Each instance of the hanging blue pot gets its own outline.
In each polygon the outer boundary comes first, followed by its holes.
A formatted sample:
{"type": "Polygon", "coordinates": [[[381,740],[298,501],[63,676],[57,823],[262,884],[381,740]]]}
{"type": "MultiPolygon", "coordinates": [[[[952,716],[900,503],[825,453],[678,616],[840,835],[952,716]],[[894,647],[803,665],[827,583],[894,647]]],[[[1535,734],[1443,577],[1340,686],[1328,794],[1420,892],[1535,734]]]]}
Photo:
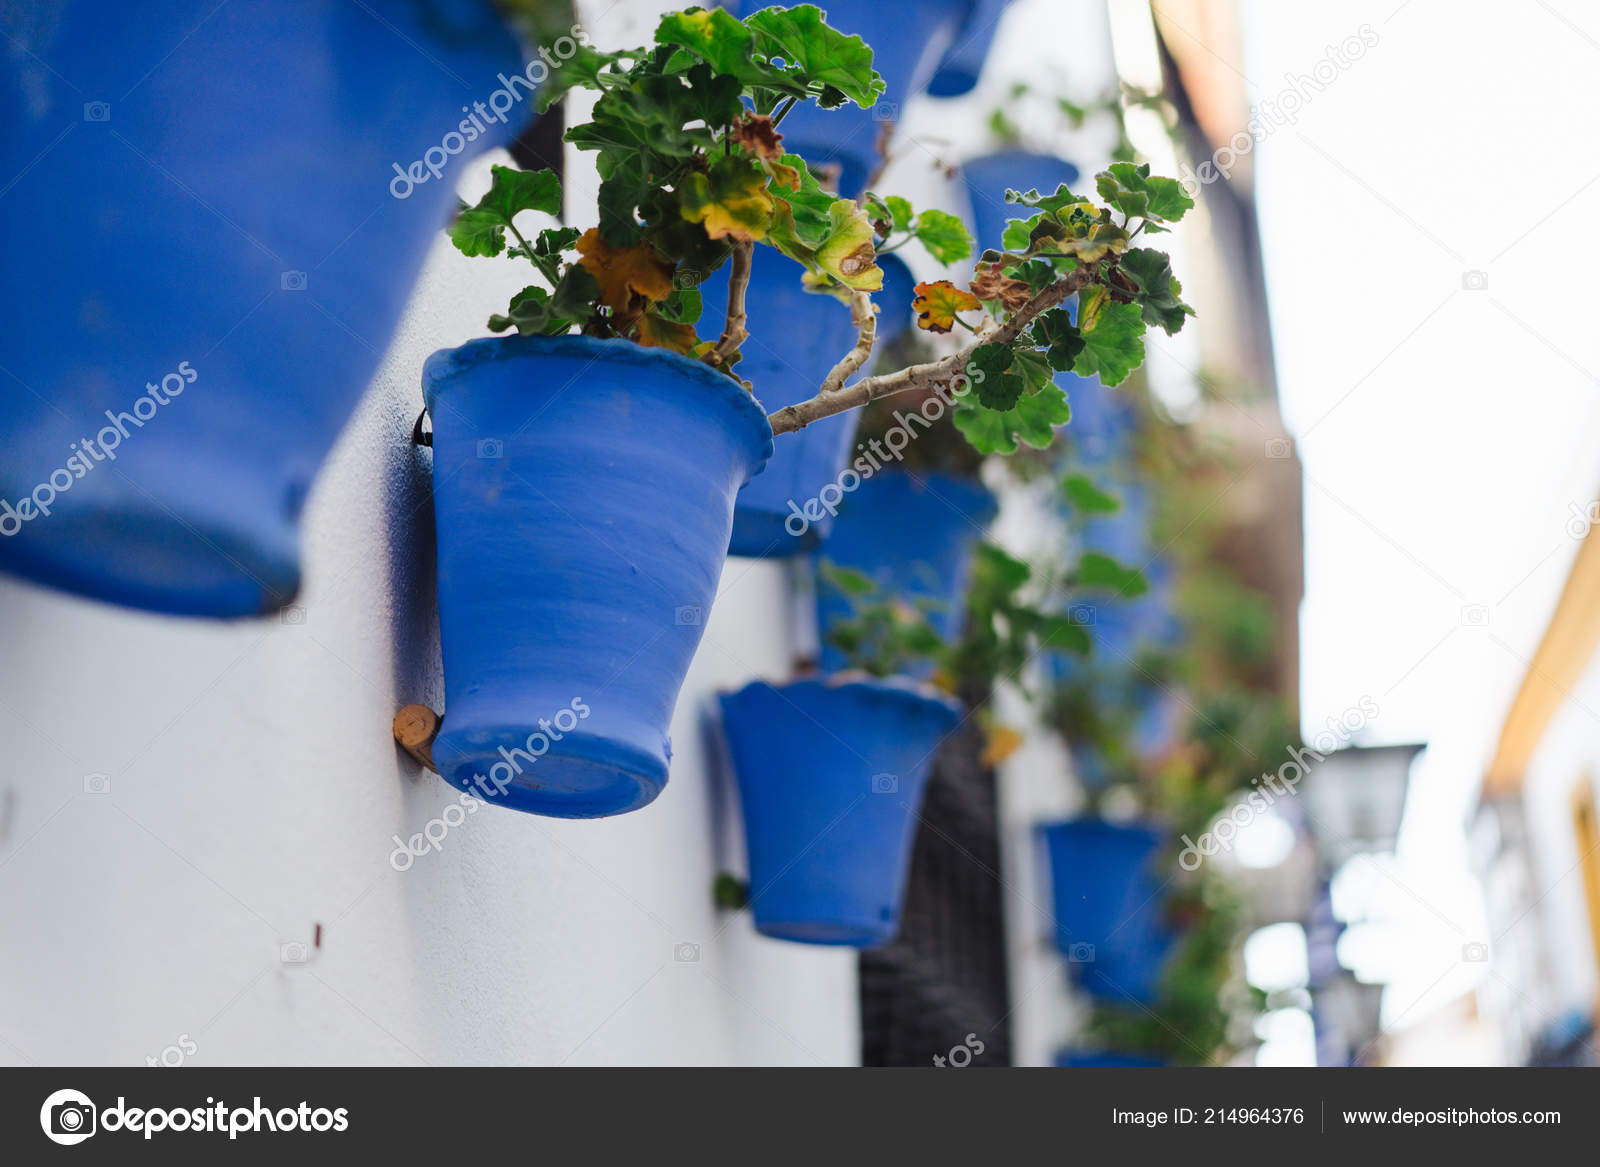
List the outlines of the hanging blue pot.
{"type": "Polygon", "coordinates": [[[435,0],[431,4],[182,0],[151,6],[101,0],[12,0],[0,14],[13,53],[0,86],[0,167],[8,177],[0,244],[19,289],[0,321],[0,361],[11,383],[0,396],[0,569],[86,596],[155,611],[217,617],[254,614],[286,605],[300,586],[297,522],[314,474],[371,379],[428,249],[449,215],[467,156],[509,140],[534,109],[518,46],[490,0],[435,0]],[[473,99],[493,103],[505,121],[462,108],[473,99]]]}
{"type": "MultiPolygon", "coordinates": [[[[752,271],[746,294],[747,339],[735,372],[750,384],[766,410],[773,411],[814,397],[830,369],[853,348],[858,334],[849,307],[830,295],[805,291],[802,266],[771,248],[757,247],[752,256],[752,271]]],[[[751,557],[788,557],[814,549],[830,530],[833,516],[813,503],[828,485],[835,485],[848,460],[857,418],[853,412],[827,417],[777,441],[767,468],[740,492],[735,512],[730,554],[751,557]]],[[[909,324],[912,278],[904,264],[892,255],[880,259],[885,275],[884,290],[872,297],[880,309],[880,327],[909,324]]],[[[726,312],[728,273],[726,266],[701,285],[703,309],[698,331],[704,337],[719,335],[726,312]]]]}
{"type": "Polygon", "coordinates": [[[1133,999],[1147,1004],[1157,996],[1174,935],[1166,921],[1164,898],[1165,876],[1155,865],[1170,841],[1165,833],[1149,825],[1121,825],[1087,817],[1041,828],[1049,857],[1054,897],[1057,947],[1065,954],[1079,984],[1093,995],[1115,1000],[1133,999]]]}
{"type": "Polygon", "coordinates": [[[1062,184],[1073,186],[1081,173],[1072,163],[1054,156],[1021,150],[1002,150],[963,162],[960,169],[972,206],[971,218],[979,253],[985,249],[998,249],[1009,220],[1030,218],[1035,212],[1020,204],[1007,203],[1007,191],[1053,193],[1062,184]]]}
{"type": "Polygon", "coordinates": [[[432,755],[445,781],[505,806],[558,817],[595,817],[635,810],[655,799],[668,777],[670,717],[714,597],[731,529],[734,493],[772,453],[772,433],[759,406],[737,383],[697,361],[619,340],[523,337],[479,340],[429,357],[422,379],[434,427],[434,491],[446,707],[432,755]]]}
{"type": "Polygon", "coordinates": [[[779,686],[758,682],[720,698],[723,727],[740,794],[749,860],[750,904],[757,930],[775,938],[819,944],[871,947],[895,937],[926,780],[939,742],[959,721],[959,707],[950,699],[904,682],[804,679],[779,686]]]}
{"type": "MultiPolygon", "coordinates": [[[[858,489],[843,496],[835,526],[820,555],[832,564],[862,572],[876,581],[882,594],[866,597],[872,603],[892,595],[925,608],[931,625],[947,640],[960,634],[975,548],[998,510],[993,495],[976,480],[937,473],[923,474],[886,469],[862,481],[858,489]]],[[[849,598],[823,580],[818,587],[818,627],[822,636],[821,665],[824,672],[836,672],[849,666],[845,656],[826,642],[829,628],[852,615],[849,598]]]]}
{"type": "Polygon", "coordinates": [[[1054,1065],[1059,1068],[1152,1068],[1165,1066],[1167,1063],[1155,1058],[1109,1050],[1094,1051],[1071,1049],[1065,1049],[1058,1052],[1054,1059],[1054,1065]]]}
{"type": "Polygon", "coordinates": [[[958,32],[954,44],[941,61],[927,92],[934,97],[956,97],[965,95],[976,87],[1002,17],[1011,0],[978,0],[967,21],[958,32]]]}
{"type": "MultiPolygon", "coordinates": [[[[944,53],[954,44],[957,32],[969,15],[976,0],[915,0],[911,3],[886,3],[882,0],[831,0],[823,6],[828,24],[844,33],[859,36],[874,50],[874,67],[887,85],[875,106],[864,110],[850,102],[833,110],[821,110],[813,102],[793,108],[781,125],[785,149],[803,157],[815,167],[837,169],[839,194],[853,199],[861,194],[879,160],[879,136],[884,127],[896,123],[906,101],[924,92],[944,53]]],[[[722,5],[742,16],[765,6],[756,0],[746,0],[742,3],[722,5]]]]}

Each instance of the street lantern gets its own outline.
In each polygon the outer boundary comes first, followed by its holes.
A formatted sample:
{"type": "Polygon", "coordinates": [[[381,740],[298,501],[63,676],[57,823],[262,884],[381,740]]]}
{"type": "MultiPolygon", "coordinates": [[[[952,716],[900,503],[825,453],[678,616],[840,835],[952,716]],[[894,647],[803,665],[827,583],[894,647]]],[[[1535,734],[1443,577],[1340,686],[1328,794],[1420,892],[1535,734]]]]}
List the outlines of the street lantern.
{"type": "Polygon", "coordinates": [[[1308,824],[1328,870],[1335,870],[1354,855],[1393,851],[1403,813],[1410,769],[1415,756],[1426,747],[1420,743],[1371,747],[1352,746],[1329,753],[1321,761],[1313,764],[1299,789],[1308,824]]]}

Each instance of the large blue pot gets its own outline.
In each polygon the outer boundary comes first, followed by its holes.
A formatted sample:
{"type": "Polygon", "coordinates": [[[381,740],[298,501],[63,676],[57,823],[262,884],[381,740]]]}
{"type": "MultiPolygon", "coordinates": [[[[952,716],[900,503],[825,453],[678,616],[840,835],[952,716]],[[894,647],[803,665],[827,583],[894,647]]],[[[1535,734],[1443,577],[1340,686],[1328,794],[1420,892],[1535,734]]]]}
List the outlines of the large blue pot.
{"type": "Polygon", "coordinates": [[[941,61],[928,87],[928,95],[938,97],[957,97],[965,95],[976,87],[1002,17],[1011,0],[977,0],[971,15],[958,32],[954,43],[941,61]]]}
{"type": "Polygon", "coordinates": [[[804,679],[776,687],[760,681],[720,698],[723,727],[740,794],[749,860],[750,902],[757,930],[775,938],[818,944],[871,947],[895,937],[926,780],[939,742],[959,721],[959,707],[951,699],[902,682],[804,679]]]}
{"type": "Polygon", "coordinates": [[[1150,825],[1121,825],[1087,817],[1041,827],[1049,858],[1054,897],[1057,947],[1065,954],[1079,984],[1091,994],[1113,1000],[1152,1001],[1159,992],[1165,964],[1175,938],[1165,919],[1165,876],[1156,863],[1170,841],[1167,834],[1150,825]]]}
{"type": "MultiPolygon", "coordinates": [[[[853,348],[858,334],[849,307],[832,296],[804,290],[802,266],[770,247],[757,247],[752,255],[752,272],[746,294],[747,339],[736,374],[750,382],[763,406],[770,412],[814,397],[827,373],[853,348]]],[[[777,441],[767,468],[738,494],[729,554],[752,557],[787,557],[814,549],[832,527],[832,514],[810,505],[830,485],[836,486],[849,456],[858,416],[853,412],[827,417],[777,441]]],[[[880,311],[880,329],[901,330],[909,323],[913,280],[906,266],[894,256],[884,256],[885,290],[872,296],[880,311]]],[[[704,304],[698,332],[705,337],[718,336],[725,318],[729,272],[725,267],[700,286],[704,304]]]]}
{"type": "MultiPolygon", "coordinates": [[[[975,549],[998,510],[993,495],[976,480],[943,474],[885,470],[863,480],[857,490],[843,496],[834,528],[821,553],[825,561],[866,574],[878,583],[881,593],[866,597],[870,603],[894,596],[924,608],[930,623],[947,641],[960,634],[975,549]]],[[[822,637],[821,666],[824,672],[837,672],[849,666],[845,656],[826,642],[831,626],[852,616],[851,599],[822,580],[817,589],[819,631],[822,637]]]]}
{"type": "Polygon", "coordinates": [[[759,405],[731,379],[685,357],[619,340],[532,338],[480,339],[428,358],[422,384],[434,425],[434,494],[438,547],[439,602],[447,704],[432,756],[446,781],[512,808],[559,817],[597,817],[638,809],[656,798],[668,777],[670,717],[716,591],[731,530],[734,494],[771,455],[772,434],[759,405]]]}
{"type": "MultiPolygon", "coordinates": [[[[906,101],[922,94],[977,0],[917,0],[889,3],[879,0],[829,0],[823,6],[828,24],[845,33],[860,36],[874,51],[874,67],[887,85],[876,105],[864,110],[852,103],[827,111],[810,102],[792,109],[780,127],[786,149],[798,154],[817,167],[838,169],[838,193],[851,199],[860,195],[879,160],[878,137],[885,124],[896,124],[906,101]]],[[[765,6],[757,0],[723,5],[744,16],[765,6]]]]}
{"type": "Polygon", "coordinates": [[[149,610],[217,618],[257,613],[285,605],[300,587],[297,523],[313,475],[369,382],[426,254],[450,212],[467,155],[508,140],[533,111],[519,47],[489,0],[351,3],[346,0],[171,0],[165,3],[15,0],[0,10],[0,27],[13,47],[0,91],[0,167],[8,178],[0,241],[15,288],[0,322],[0,360],[10,386],[0,393],[0,517],[27,497],[31,518],[0,522],[0,569],[79,594],[149,610]],[[516,83],[503,123],[480,118],[470,146],[460,128],[465,102],[491,100],[504,73],[516,83]]]}

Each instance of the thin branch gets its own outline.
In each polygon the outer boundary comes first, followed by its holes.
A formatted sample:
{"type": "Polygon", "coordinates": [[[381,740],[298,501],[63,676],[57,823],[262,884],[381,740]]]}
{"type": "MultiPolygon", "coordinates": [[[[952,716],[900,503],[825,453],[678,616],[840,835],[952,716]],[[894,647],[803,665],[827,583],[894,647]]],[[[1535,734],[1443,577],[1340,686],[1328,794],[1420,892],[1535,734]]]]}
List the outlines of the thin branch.
{"type": "Polygon", "coordinates": [[[853,318],[858,328],[857,344],[839,361],[822,382],[819,392],[824,395],[839,391],[847,379],[860,369],[872,352],[876,336],[876,310],[869,295],[864,292],[858,291],[853,294],[851,306],[853,318]]]}
{"type": "Polygon", "coordinates": [[[734,244],[731,268],[725,329],[713,353],[716,363],[722,363],[737,350],[747,338],[746,291],[751,273],[753,242],[741,241],[734,244]]]}
{"type": "Polygon", "coordinates": [[[1082,266],[1042,290],[1003,323],[980,334],[974,343],[951,355],[934,362],[909,367],[894,373],[866,378],[850,386],[823,392],[808,400],[776,411],[768,419],[775,434],[795,432],[814,422],[898,393],[936,388],[952,384],[956,377],[964,374],[973,352],[982,344],[1012,344],[1034,318],[1097,281],[1102,264],[1097,262],[1082,266]]]}

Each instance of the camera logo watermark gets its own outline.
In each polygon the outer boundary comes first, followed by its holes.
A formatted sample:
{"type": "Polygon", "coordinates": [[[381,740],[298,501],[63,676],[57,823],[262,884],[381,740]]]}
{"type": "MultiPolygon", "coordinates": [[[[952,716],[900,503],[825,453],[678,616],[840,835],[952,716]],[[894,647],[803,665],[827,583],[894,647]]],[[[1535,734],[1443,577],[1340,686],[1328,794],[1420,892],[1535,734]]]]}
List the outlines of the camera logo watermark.
{"type": "Polygon", "coordinates": [[[1338,718],[1328,717],[1325,728],[1313,737],[1309,747],[1286,747],[1289,758],[1274,771],[1251,780],[1252,790],[1196,840],[1185,834],[1180,837],[1185,846],[1179,856],[1179,865],[1186,873],[1197,870],[1205,859],[1231,850],[1238,834],[1274,805],[1279,797],[1296,795],[1298,785],[1316,764],[1348,742],[1352,736],[1381,714],[1374,698],[1363,695],[1357,705],[1345,710],[1338,718]]]}
{"type": "Polygon", "coordinates": [[[97,1128],[97,1112],[92,1100],[82,1093],[71,1089],[63,1089],[51,1093],[43,1103],[40,1114],[41,1128],[51,1141],[61,1145],[75,1145],[93,1136],[97,1128]]]}
{"type": "Polygon", "coordinates": [[[1179,167],[1179,182],[1192,198],[1204,187],[1220,179],[1229,179],[1240,158],[1251,153],[1256,145],[1285,125],[1297,124],[1299,112],[1379,43],[1379,35],[1369,24],[1362,24],[1356,33],[1327,48],[1324,59],[1318,61],[1309,74],[1285,74],[1286,86],[1273,97],[1257,103],[1243,129],[1236,133],[1196,169],[1184,162],[1179,167]]]}
{"type": "Polygon", "coordinates": [[[29,493],[13,502],[0,498],[0,536],[11,537],[21,532],[25,523],[51,514],[57,499],[104,462],[115,461],[117,450],[133,431],[141,428],[199,377],[189,361],[183,361],[158,384],[146,383],[146,394],[136,399],[128,412],[104,411],[108,422],[93,439],[86,437],[70,444],[71,452],[61,467],[51,472],[29,493]]]}
{"type": "Polygon", "coordinates": [[[508,77],[503,73],[496,75],[501,87],[490,94],[487,102],[479,101],[460,108],[468,117],[459,122],[457,128],[445,134],[438,145],[429,147],[420,159],[404,168],[397,162],[391,164],[396,175],[389,182],[390,193],[396,200],[409,198],[416,186],[441,177],[451,157],[461,154],[467,146],[488,132],[488,123],[505,124],[509,113],[527,97],[532,97],[552,73],[576,55],[579,47],[588,45],[587,32],[575,23],[567,35],[537,49],[538,56],[520,73],[508,77]]]}
{"type": "Polygon", "coordinates": [[[521,747],[498,749],[501,759],[491,766],[487,775],[474,775],[470,784],[474,790],[461,792],[458,798],[408,839],[392,836],[395,846],[389,857],[390,864],[400,873],[409,870],[420,856],[443,850],[443,842],[451,830],[460,825],[486,802],[505,793],[524,772],[524,766],[530,767],[593,711],[581,698],[575,698],[551,718],[539,718],[536,723],[539,728],[529,735],[521,747]]]}

